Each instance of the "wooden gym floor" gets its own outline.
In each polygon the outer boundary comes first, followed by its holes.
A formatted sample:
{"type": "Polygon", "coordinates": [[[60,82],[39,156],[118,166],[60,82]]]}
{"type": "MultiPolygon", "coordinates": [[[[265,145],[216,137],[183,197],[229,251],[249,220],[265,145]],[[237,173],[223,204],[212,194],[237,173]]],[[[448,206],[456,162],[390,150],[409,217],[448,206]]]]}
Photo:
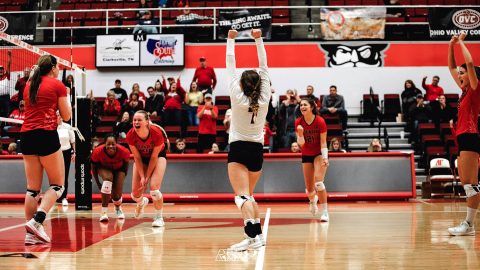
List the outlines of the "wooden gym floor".
{"type": "Polygon", "coordinates": [[[226,252],[228,246],[242,239],[243,231],[241,220],[235,203],[166,204],[164,211],[166,227],[156,229],[151,227],[152,205],[147,206],[145,217],[137,220],[132,218],[134,204],[124,204],[123,208],[128,218],[120,223],[113,215],[113,205],[110,205],[110,221],[104,225],[98,222],[100,205],[95,203],[93,212],[75,212],[73,204],[67,208],[56,206],[49,215],[45,224],[52,241],[50,245],[24,246],[23,208],[21,204],[0,204],[0,269],[84,269],[88,270],[99,269],[209,269],[442,269],[480,269],[480,236],[450,237],[445,229],[458,224],[464,218],[466,206],[462,200],[412,200],[408,202],[334,202],[329,204],[330,223],[322,223],[308,213],[308,203],[260,203],[263,224],[268,211],[269,215],[268,225],[264,224],[264,233],[267,237],[267,245],[256,252],[226,252]]]}

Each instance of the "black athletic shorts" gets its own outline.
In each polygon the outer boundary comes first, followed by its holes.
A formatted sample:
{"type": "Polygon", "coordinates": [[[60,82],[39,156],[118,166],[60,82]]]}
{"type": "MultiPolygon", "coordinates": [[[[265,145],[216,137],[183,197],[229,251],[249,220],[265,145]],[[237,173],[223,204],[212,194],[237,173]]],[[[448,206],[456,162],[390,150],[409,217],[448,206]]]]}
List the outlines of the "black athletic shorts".
{"type": "Polygon", "coordinates": [[[303,156],[302,154],[302,163],[314,163],[314,161],[316,157],[321,155],[321,153],[317,154],[319,155],[309,156],[303,156]]]}
{"type": "Polygon", "coordinates": [[[20,137],[22,154],[26,155],[47,156],[54,153],[60,149],[60,143],[58,134],[57,130],[49,130],[38,129],[30,131],[21,132],[20,137]]]}
{"type": "MultiPolygon", "coordinates": [[[[159,158],[162,157],[166,159],[167,159],[166,154],[166,144],[164,148],[161,152],[160,152],[158,156],[159,158]]],[[[150,158],[148,157],[142,157],[142,162],[147,165],[149,164],[150,158]]]]}
{"type": "Polygon", "coordinates": [[[228,163],[232,162],[236,162],[245,165],[249,171],[253,172],[257,172],[261,170],[263,165],[263,145],[260,143],[251,142],[243,141],[237,141],[230,144],[230,149],[228,155],[228,163]]]}
{"type": "Polygon", "coordinates": [[[458,151],[459,155],[461,151],[469,151],[476,152],[480,154],[480,138],[479,134],[475,133],[464,133],[457,136],[458,151]]]}

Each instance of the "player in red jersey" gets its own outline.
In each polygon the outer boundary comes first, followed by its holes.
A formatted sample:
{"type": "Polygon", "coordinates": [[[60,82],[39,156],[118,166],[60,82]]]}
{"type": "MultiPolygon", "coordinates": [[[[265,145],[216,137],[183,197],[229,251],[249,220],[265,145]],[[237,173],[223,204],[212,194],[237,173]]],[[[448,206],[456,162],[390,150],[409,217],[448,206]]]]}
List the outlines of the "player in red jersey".
{"type": "Polygon", "coordinates": [[[57,78],[59,71],[56,57],[45,55],[40,57],[32,75],[27,83],[23,93],[25,102],[25,119],[21,129],[21,145],[27,182],[27,193],[25,199],[25,214],[27,221],[25,226],[27,233],[24,244],[38,244],[51,242],[50,238],[46,233],[42,225],[48,212],[62,194],[64,189],[64,177],[65,173],[63,156],[57,131],[57,117],[56,113],[58,109],[63,120],[69,120],[71,116],[71,107],[68,96],[70,91],[57,78]],[[50,187],[45,193],[39,206],[38,204],[44,169],[46,171],[49,181],[50,187]]]}
{"type": "Polygon", "coordinates": [[[327,206],[327,192],[324,183],[324,178],[329,164],[328,159],[327,136],[327,127],[323,118],[317,114],[315,100],[303,98],[300,103],[300,110],[303,115],[296,119],[295,124],[297,136],[297,141],[300,145],[302,149],[302,162],[306,192],[310,202],[310,212],[315,216],[318,211],[317,202],[319,201],[322,208],[322,212],[320,220],[324,222],[328,222],[329,218],[327,206]]]}
{"type": "Polygon", "coordinates": [[[94,149],[91,158],[92,175],[96,182],[102,196],[102,214],[100,218],[100,222],[108,221],[108,216],[107,214],[109,202],[111,198],[115,206],[115,212],[118,219],[124,219],[125,216],[121,208],[122,200],[123,183],[128,171],[130,153],[128,149],[117,143],[117,138],[112,134],[108,134],[105,138],[105,144],[101,145],[94,149]],[[100,185],[99,176],[103,179],[103,183],[100,185]]]}
{"type": "Polygon", "coordinates": [[[458,119],[456,124],[455,133],[459,152],[458,163],[458,172],[467,197],[467,215],[465,220],[458,226],[450,228],[447,231],[452,235],[475,235],[474,222],[478,207],[480,203],[480,189],[478,183],[478,161],[480,150],[480,140],[477,123],[480,110],[480,92],[478,79],[480,75],[480,67],[474,66],[472,57],[464,42],[466,34],[462,33],[459,37],[455,35],[451,38],[449,45],[448,57],[450,73],[457,84],[462,90],[462,94],[458,102],[458,119]],[[454,48],[457,43],[460,47],[466,62],[457,69],[454,52],[454,48]]]}
{"type": "Polygon", "coordinates": [[[135,212],[135,217],[140,217],[149,201],[147,197],[143,197],[143,193],[150,181],[150,192],[155,210],[154,220],[152,224],[153,227],[163,227],[164,223],[162,215],[163,209],[163,197],[160,190],[166,168],[167,162],[166,158],[167,138],[165,131],[160,127],[151,123],[148,115],[145,111],[141,110],[135,113],[133,119],[133,127],[128,133],[126,139],[134,158],[131,198],[138,203],[135,212]]]}

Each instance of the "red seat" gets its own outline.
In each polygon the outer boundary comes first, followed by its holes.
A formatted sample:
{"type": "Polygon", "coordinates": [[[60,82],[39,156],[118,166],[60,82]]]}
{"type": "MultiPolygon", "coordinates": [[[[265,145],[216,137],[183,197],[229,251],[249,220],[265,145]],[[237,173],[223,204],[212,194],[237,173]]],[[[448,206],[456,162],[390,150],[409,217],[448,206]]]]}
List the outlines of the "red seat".
{"type": "Polygon", "coordinates": [[[223,0],[222,2],[222,6],[227,7],[237,7],[238,5],[238,1],[236,0],[223,0]]]}
{"type": "Polygon", "coordinates": [[[76,3],[75,6],[75,10],[85,10],[90,9],[91,5],[90,7],[90,3],[76,3]]]}
{"type": "Polygon", "coordinates": [[[345,5],[345,1],[343,0],[330,0],[328,2],[330,7],[331,6],[341,6],[345,5]]]}
{"type": "Polygon", "coordinates": [[[120,9],[124,8],[124,3],[122,2],[109,2],[107,6],[109,10],[110,9],[120,9]]]}
{"type": "Polygon", "coordinates": [[[272,14],[275,17],[288,17],[289,15],[289,10],[287,9],[273,9],[272,14]]]}
{"type": "Polygon", "coordinates": [[[256,0],[256,6],[272,6],[272,1],[268,0],[256,0]]]}
{"type": "Polygon", "coordinates": [[[66,4],[62,3],[58,9],[61,10],[73,10],[75,9],[75,5],[73,4],[66,4]]]}
{"type": "Polygon", "coordinates": [[[274,18],[272,19],[272,23],[281,24],[285,24],[290,22],[289,18],[287,17],[283,17],[285,18],[274,18]]]}
{"type": "Polygon", "coordinates": [[[363,3],[360,3],[363,1],[359,0],[345,0],[345,5],[354,6],[359,6],[363,3]]]}
{"type": "Polygon", "coordinates": [[[362,5],[383,5],[383,1],[381,4],[379,1],[375,0],[362,0],[362,5]]]}
{"type": "Polygon", "coordinates": [[[272,4],[275,6],[289,6],[289,1],[287,0],[274,0],[273,2],[272,0],[272,4]]]}

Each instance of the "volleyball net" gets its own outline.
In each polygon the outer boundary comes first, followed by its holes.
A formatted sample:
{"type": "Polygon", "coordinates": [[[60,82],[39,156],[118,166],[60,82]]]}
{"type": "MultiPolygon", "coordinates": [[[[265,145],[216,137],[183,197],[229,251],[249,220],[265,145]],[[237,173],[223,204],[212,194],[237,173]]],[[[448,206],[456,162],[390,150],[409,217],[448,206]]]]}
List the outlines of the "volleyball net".
{"type": "MultiPolygon", "coordinates": [[[[68,57],[68,50],[64,50],[65,58],[71,57],[69,61],[48,51],[20,40],[5,33],[0,33],[0,94],[4,98],[8,95],[10,99],[8,106],[4,105],[1,106],[0,124],[2,123],[10,125],[21,125],[24,120],[10,118],[9,115],[16,109],[20,109],[22,97],[20,96],[33,68],[36,64],[40,56],[47,55],[53,55],[57,60],[59,71],[59,75],[58,79],[71,89],[70,94],[70,99],[72,106],[72,115],[71,124],[76,133],[76,150],[77,156],[75,164],[75,205],[77,210],[90,210],[92,206],[91,201],[91,195],[92,197],[89,155],[91,150],[91,125],[90,100],[86,98],[86,72],[81,66],[72,62],[73,56],[70,49],[70,54],[68,57]]],[[[18,141],[19,135],[17,132],[17,138],[12,138],[18,141]]]]}

